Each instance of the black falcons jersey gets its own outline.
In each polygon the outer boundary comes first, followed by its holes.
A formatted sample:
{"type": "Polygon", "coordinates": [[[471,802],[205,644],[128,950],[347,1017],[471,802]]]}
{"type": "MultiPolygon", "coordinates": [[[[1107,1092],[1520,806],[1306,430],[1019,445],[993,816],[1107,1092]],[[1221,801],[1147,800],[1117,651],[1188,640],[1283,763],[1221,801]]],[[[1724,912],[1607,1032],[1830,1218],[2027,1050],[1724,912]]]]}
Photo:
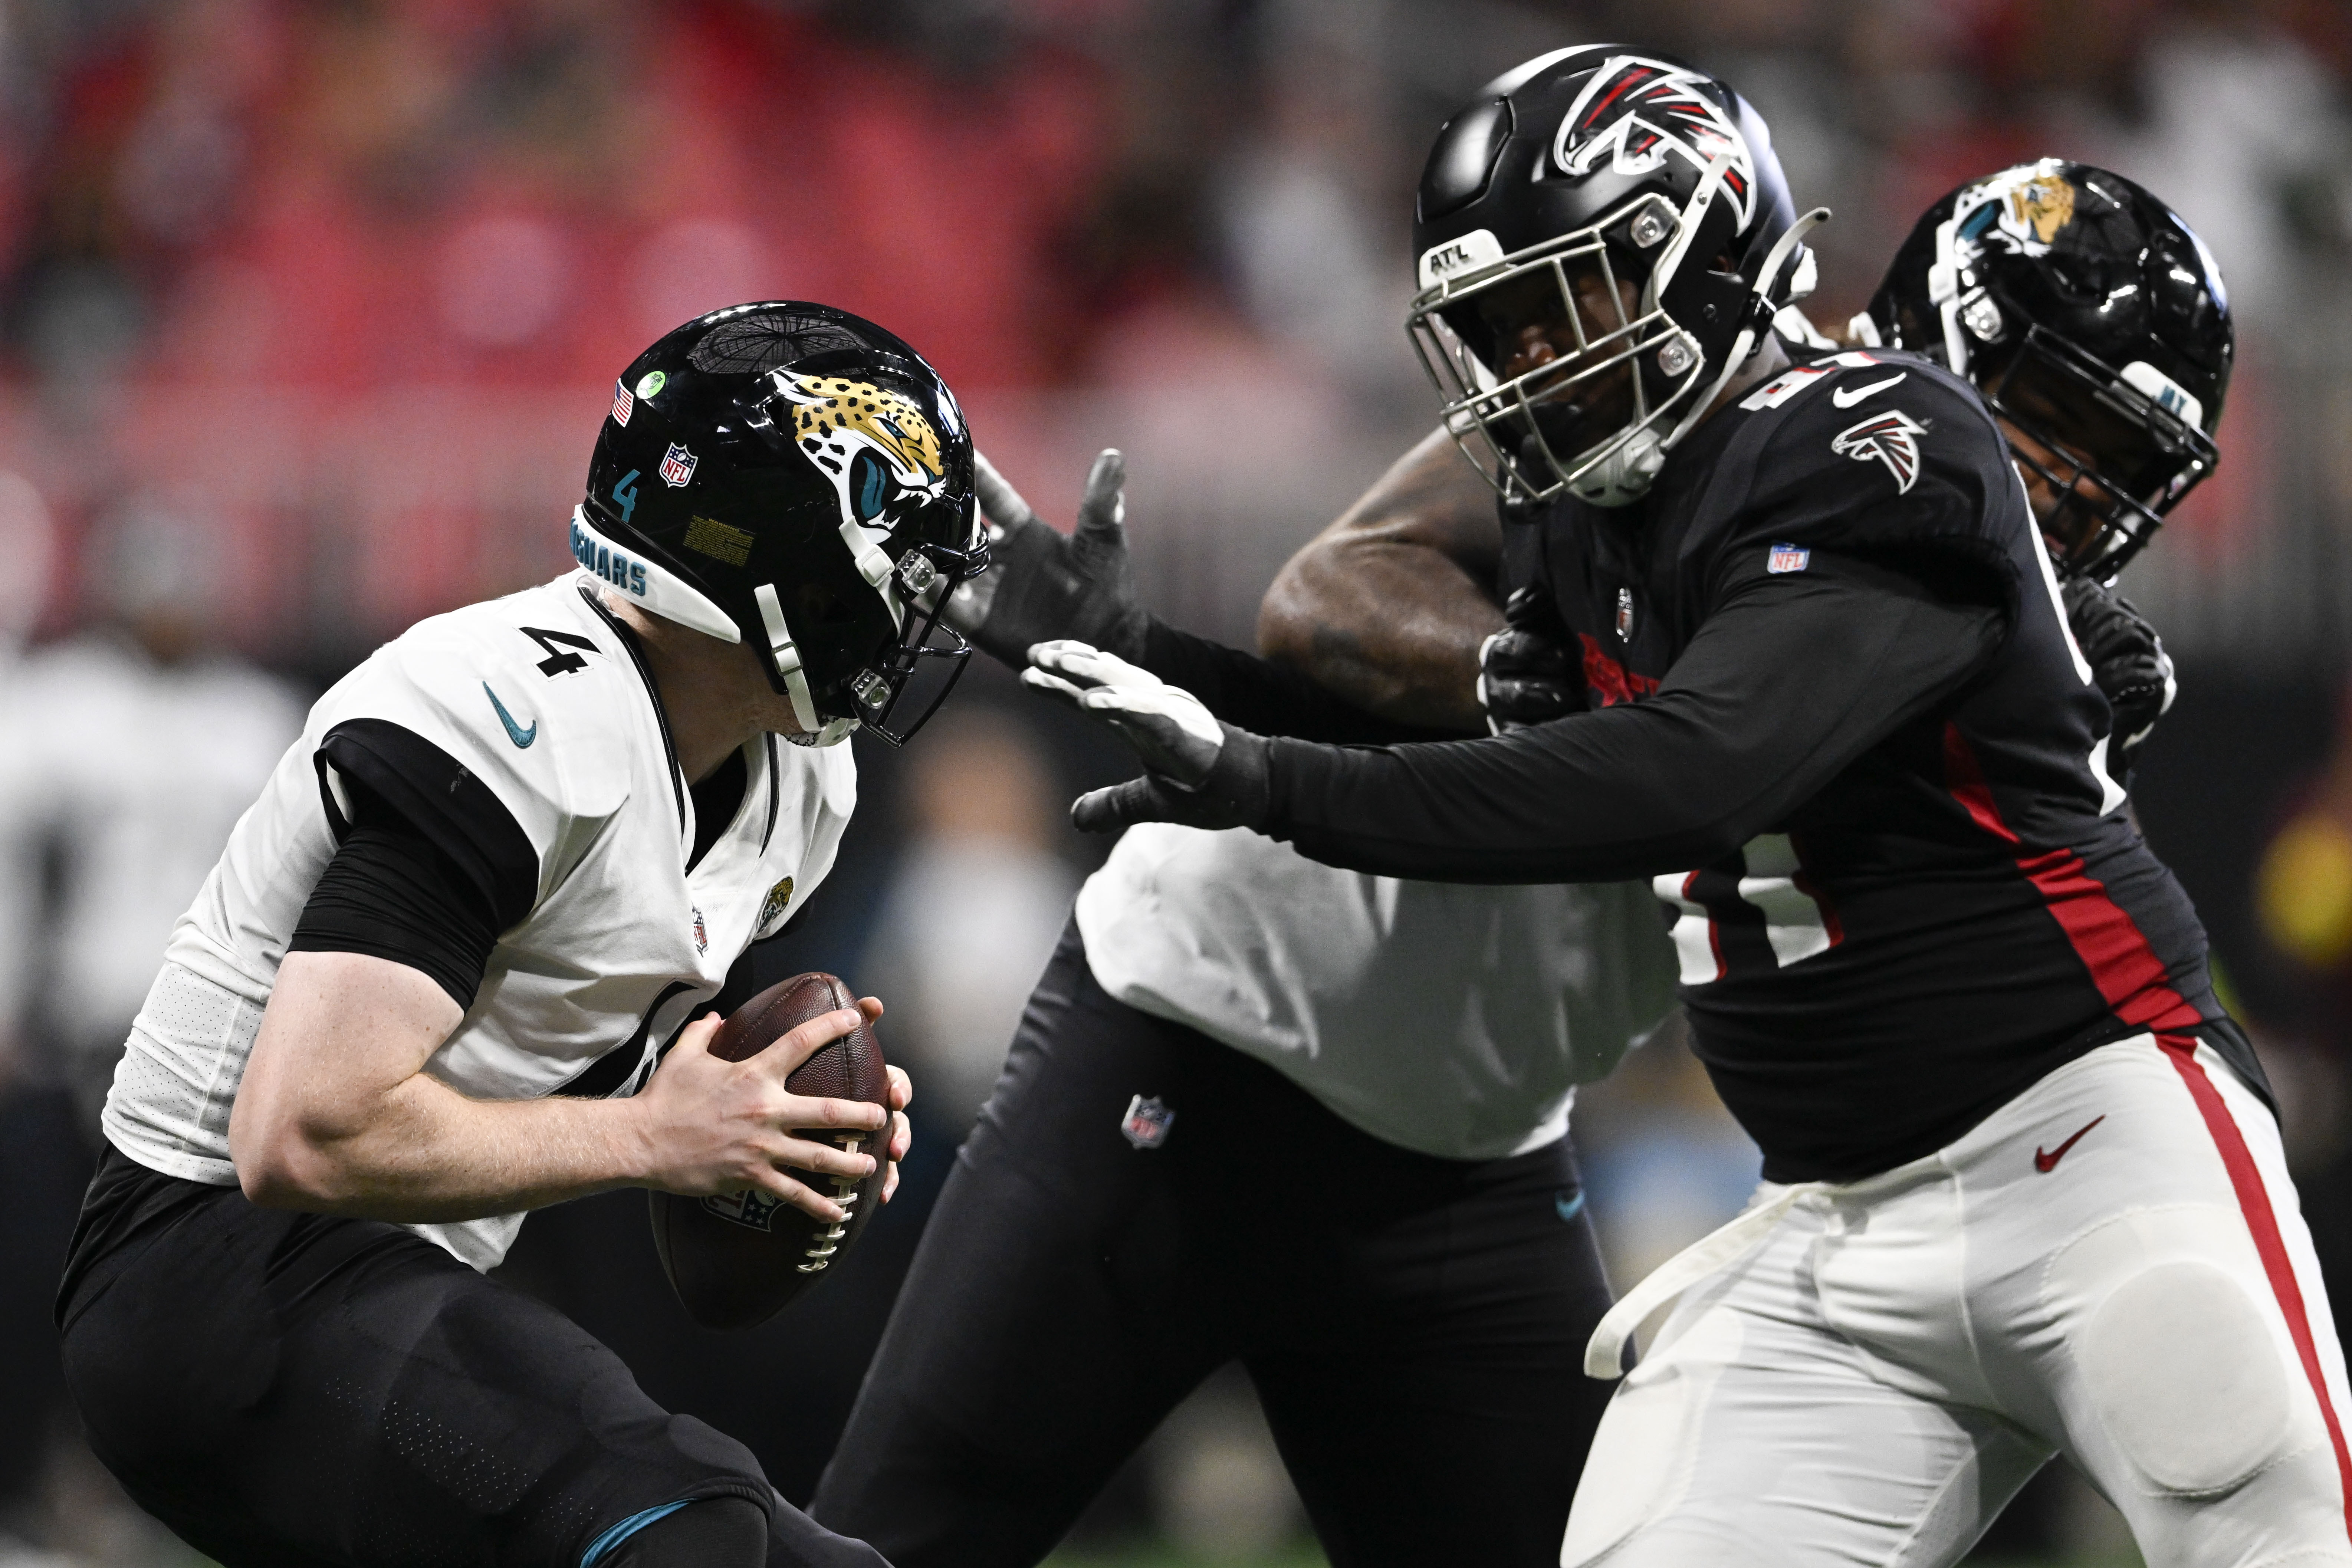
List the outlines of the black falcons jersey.
{"type": "Polygon", "coordinates": [[[2000,434],[1966,384],[1917,359],[1848,353],[1797,365],[1702,424],[1642,505],[1610,512],[1567,501],[1507,531],[1510,586],[1549,584],[1584,674],[1590,710],[1483,740],[1366,746],[1244,737],[1264,761],[1261,829],[1329,864],[1404,879],[1507,883],[1650,879],[1666,903],[1697,1047],[1726,1102],[1762,1147],[1771,1180],[1853,1180],[1935,1151],[2064,1060],[2134,1030],[2198,1031],[2260,1088],[2260,1070],[2210,994],[2201,931],[2184,894],[2136,834],[2102,763],[2109,711],[2066,627],[2051,571],[2000,434]]]}
{"type": "Polygon", "coordinates": [[[1894,353],[1844,353],[1798,364],[1702,425],[1644,504],[1613,513],[1567,500],[1513,534],[1508,570],[1548,585],[1580,655],[1592,708],[1640,701],[1655,692],[1731,582],[1882,566],[1958,596],[2001,600],[2007,636],[1956,689],[1884,736],[1764,832],[1721,858],[1654,877],[1676,945],[1696,1046],[1728,1106],[1765,1147],[1773,1179],[1853,1178],[1936,1148],[2067,1058],[2140,1028],[2206,1033],[2259,1085],[2259,1071],[2210,990],[2202,929],[2184,892],[2133,827],[2103,759],[2110,714],[2067,627],[2052,571],[2001,437],[1969,389],[1937,366],[1894,353]]]}

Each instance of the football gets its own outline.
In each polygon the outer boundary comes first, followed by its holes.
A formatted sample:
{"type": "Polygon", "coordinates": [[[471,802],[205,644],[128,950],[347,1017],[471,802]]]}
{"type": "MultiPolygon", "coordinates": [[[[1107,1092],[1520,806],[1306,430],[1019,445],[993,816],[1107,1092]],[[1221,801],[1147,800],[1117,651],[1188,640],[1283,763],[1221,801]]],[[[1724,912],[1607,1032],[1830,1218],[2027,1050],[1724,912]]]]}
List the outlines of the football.
{"type": "MultiPolygon", "coordinates": [[[[843,1147],[877,1155],[877,1170],[861,1180],[794,1173],[797,1178],[832,1196],[849,1212],[838,1224],[822,1221],[755,1190],[698,1198],[658,1192],[649,1194],[653,1237],[666,1273],[690,1318],[709,1329],[744,1329],[762,1322],[823,1280],[854,1244],[881,1201],[887,1131],[873,1133],[835,1132],[843,1147]]],[[[740,1061],[754,1056],[802,1024],[830,1011],[855,1005],[855,995],[838,977],[820,972],[802,974],[762,991],[733,1012],[712,1039],[710,1050],[724,1060],[740,1061]]],[[[869,1023],[819,1049],[787,1077],[786,1087],[794,1094],[861,1100],[887,1106],[887,1079],[882,1050],[869,1023]]]]}

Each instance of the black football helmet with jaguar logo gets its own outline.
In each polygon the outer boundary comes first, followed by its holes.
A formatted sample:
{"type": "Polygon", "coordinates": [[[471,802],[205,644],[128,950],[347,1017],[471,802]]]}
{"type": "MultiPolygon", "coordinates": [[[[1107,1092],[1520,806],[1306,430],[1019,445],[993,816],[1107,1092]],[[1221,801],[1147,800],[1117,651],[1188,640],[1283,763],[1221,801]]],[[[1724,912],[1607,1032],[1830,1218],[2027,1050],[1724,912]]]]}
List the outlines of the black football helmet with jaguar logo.
{"type": "Polygon", "coordinates": [[[2187,224],[2140,185],[2097,167],[2048,158],[1977,180],[1943,197],[1919,219],[1853,331],[1865,341],[1922,353],[1969,378],[2008,428],[2013,455],[2042,479],[2042,523],[2063,569],[2108,582],[2150,541],[2164,516],[2218,464],[2214,437],[2232,366],[2234,335],[2226,292],[2213,257],[2187,224]]]}
{"type": "Polygon", "coordinates": [[[1414,230],[1419,287],[1408,329],[1445,403],[1445,425],[1506,499],[1543,500],[1565,491],[1603,507],[1628,505],[1645,493],[1668,455],[1766,335],[1776,309],[1809,291],[1813,267],[1801,237],[1824,212],[1797,221],[1764,121],[1724,82],[1668,58],[1607,44],[1561,49],[1528,61],[1488,85],[1440,131],[1420,184],[1414,230]],[[1547,340],[1549,359],[1527,351],[1533,337],[1547,340]]]}
{"type": "Polygon", "coordinates": [[[587,495],[572,515],[570,542],[578,560],[647,612],[754,649],[774,689],[789,698],[807,742],[830,744],[858,726],[900,744],[937,709],[970,656],[962,638],[937,619],[955,585],[986,569],[988,551],[976,504],[971,440],[953,395],[934,370],[901,339],[856,315],[820,304],[777,300],[717,310],[663,336],[623,373],[592,458],[587,495]]]}

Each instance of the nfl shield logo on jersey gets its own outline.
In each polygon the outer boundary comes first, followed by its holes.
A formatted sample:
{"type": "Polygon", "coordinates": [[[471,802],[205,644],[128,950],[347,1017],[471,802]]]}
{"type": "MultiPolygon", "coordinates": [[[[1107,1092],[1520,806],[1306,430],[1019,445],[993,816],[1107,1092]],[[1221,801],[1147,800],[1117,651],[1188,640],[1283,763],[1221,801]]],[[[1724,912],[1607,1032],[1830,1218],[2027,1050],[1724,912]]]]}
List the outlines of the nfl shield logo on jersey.
{"type": "Polygon", "coordinates": [[[1777,574],[1801,572],[1807,568],[1810,559],[1810,549],[1790,543],[1777,542],[1770,545],[1768,556],[1768,574],[1777,574]]]}
{"type": "Polygon", "coordinates": [[[1159,1100],[1137,1094],[1131,1100],[1122,1120],[1121,1130],[1123,1136],[1138,1150],[1156,1149],[1165,1142],[1177,1113],[1159,1100]]]}
{"type": "Polygon", "coordinates": [[[658,470],[665,482],[673,487],[682,487],[690,481],[698,459],[681,444],[670,444],[658,470]]]}

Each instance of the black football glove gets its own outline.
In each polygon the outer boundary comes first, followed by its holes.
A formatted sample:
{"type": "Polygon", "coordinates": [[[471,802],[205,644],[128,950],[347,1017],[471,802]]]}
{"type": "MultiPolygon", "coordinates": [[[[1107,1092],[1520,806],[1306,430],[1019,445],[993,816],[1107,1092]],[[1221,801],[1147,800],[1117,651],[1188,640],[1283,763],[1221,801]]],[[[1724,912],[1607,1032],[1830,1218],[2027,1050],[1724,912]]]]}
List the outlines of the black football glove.
{"type": "Polygon", "coordinates": [[[1024,667],[1031,646],[1053,640],[1073,639],[1128,658],[1141,658],[1149,617],[1137,603],[1123,518],[1124,463],[1120,452],[1108,448],[1097,457],[1077,511],[1075,534],[1066,537],[1044,521],[983,457],[975,452],[975,486],[982,510],[991,526],[992,570],[959,588],[943,613],[947,622],[982,649],[1018,669],[1024,667]]]}
{"type": "Polygon", "coordinates": [[[2106,760],[2109,773],[2118,784],[2126,781],[2136,752],[2170,706],[2177,692],[2174,668],[2154,627],[2125,598],[2084,576],[2071,575],[2062,580],[2061,590],[2071,629],[2093,671],[2094,681],[2109,702],[2114,718],[2106,760]]]}
{"type": "Polygon", "coordinates": [[[1489,637],[1481,647],[1478,699],[1494,733],[1560,718],[1587,706],[1580,664],[1570,658],[1570,635],[1549,592],[1530,584],[1512,592],[1505,605],[1506,628],[1489,637]]]}
{"type": "Polygon", "coordinates": [[[1143,777],[1083,795],[1073,806],[1073,823],[1084,832],[1114,832],[1139,822],[1165,821],[1213,829],[1255,826],[1264,820],[1267,803],[1266,742],[1221,722],[1193,695],[1116,656],[1069,639],[1039,644],[1029,651],[1034,665],[1022,675],[1024,685],[1063,701],[1110,729],[1135,750],[1147,770],[1143,777]]]}

